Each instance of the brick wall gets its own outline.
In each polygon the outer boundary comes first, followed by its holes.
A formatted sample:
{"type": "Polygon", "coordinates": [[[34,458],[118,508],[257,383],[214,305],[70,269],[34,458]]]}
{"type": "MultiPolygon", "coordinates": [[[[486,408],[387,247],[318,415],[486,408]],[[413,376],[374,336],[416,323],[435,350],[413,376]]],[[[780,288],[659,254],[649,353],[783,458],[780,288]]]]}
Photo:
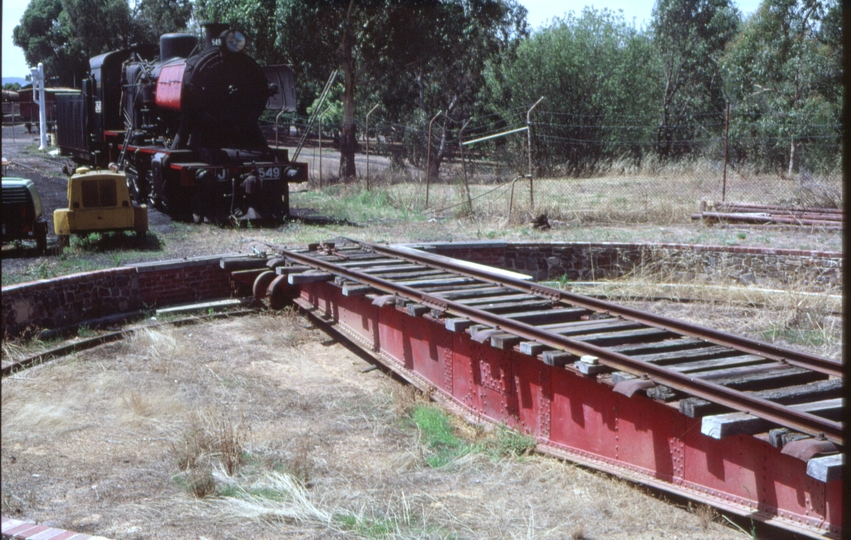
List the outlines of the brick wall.
{"type": "Polygon", "coordinates": [[[56,329],[107,316],[141,310],[229,297],[231,289],[229,274],[220,268],[221,256],[148,263],[73,275],[3,287],[2,292],[2,330],[5,337],[16,337],[45,329],[56,329]]]}

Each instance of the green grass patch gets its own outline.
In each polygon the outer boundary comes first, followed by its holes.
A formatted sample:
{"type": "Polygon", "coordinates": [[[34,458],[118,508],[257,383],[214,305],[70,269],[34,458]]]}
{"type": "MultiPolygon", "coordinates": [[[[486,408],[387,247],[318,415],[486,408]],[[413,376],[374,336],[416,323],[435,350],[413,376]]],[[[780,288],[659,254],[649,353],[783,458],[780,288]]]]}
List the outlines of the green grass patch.
{"type": "Polygon", "coordinates": [[[455,460],[474,451],[473,445],[467,443],[456,435],[449,415],[437,407],[425,405],[421,405],[414,408],[411,414],[411,418],[416,426],[420,430],[424,444],[429,451],[425,458],[428,465],[434,468],[443,467],[455,460]]]}
{"type": "Polygon", "coordinates": [[[399,532],[399,527],[393,520],[386,518],[373,518],[362,516],[358,516],[351,514],[340,514],[335,516],[335,520],[344,529],[353,533],[357,536],[363,538],[383,538],[395,535],[399,532]]]}
{"type": "Polygon", "coordinates": [[[411,411],[411,419],[421,434],[422,441],[428,452],[424,459],[431,468],[441,468],[464,456],[474,453],[482,453],[493,459],[518,458],[526,455],[533,450],[536,444],[535,439],[501,424],[479,441],[468,441],[460,436],[452,424],[452,416],[434,405],[418,405],[411,411]]]}
{"type": "Polygon", "coordinates": [[[761,332],[763,339],[770,342],[783,341],[790,344],[795,344],[813,347],[820,347],[828,343],[829,339],[825,331],[817,329],[803,329],[775,327],[761,332]]]}

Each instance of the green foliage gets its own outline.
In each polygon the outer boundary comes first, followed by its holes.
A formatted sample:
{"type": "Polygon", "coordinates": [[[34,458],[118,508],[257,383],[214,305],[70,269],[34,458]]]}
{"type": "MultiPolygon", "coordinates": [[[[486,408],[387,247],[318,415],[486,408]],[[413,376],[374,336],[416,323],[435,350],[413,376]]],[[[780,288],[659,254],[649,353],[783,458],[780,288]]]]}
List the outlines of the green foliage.
{"type": "Polygon", "coordinates": [[[679,157],[700,149],[700,142],[708,132],[720,137],[723,128],[726,102],[724,98],[718,62],[726,46],[737,34],[740,16],[730,0],[657,0],[653,11],[652,30],[654,46],[659,53],[659,78],[664,85],[662,95],[659,127],[656,136],[656,151],[661,158],[679,157]]]}
{"type": "Polygon", "coordinates": [[[755,163],[768,170],[786,170],[790,175],[802,168],[812,171],[828,171],[838,164],[842,92],[841,45],[838,28],[840,5],[836,0],[764,0],[759,9],[746,23],[723,59],[722,65],[729,95],[737,105],[737,112],[731,125],[731,140],[736,143],[733,149],[738,160],[755,163]]]}
{"type": "Polygon", "coordinates": [[[13,29],[13,43],[23,49],[26,60],[31,65],[44,64],[47,77],[53,85],[71,86],[81,81],[88,68],[89,58],[108,51],[124,48],[139,42],[158,42],[160,34],[185,28],[191,16],[191,5],[188,0],[141,0],[135,3],[132,12],[127,0],[33,0],[27,7],[18,26],[13,29]]]}
{"type": "Polygon", "coordinates": [[[515,58],[505,59],[500,65],[492,64],[486,74],[487,86],[486,93],[493,109],[515,124],[525,121],[525,112],[543,95],[546,103],[534,115],[536,162],[540,170],[563,168],[566,172],[581,173],[593,170],[602,160],[620,158],[640,159],[644,149],[634,141],[649,140],[651,113],[658,94],[658,85],[646,77],[654,64],[656,54],[648,37],[625,22],[622,15],[586,8],[579,17],[571,14],[550,24],[519,45],[515,58]],[[639,116],[644,121],[629,120],[630,126],[624,126],[624,115],[639,116]]]}

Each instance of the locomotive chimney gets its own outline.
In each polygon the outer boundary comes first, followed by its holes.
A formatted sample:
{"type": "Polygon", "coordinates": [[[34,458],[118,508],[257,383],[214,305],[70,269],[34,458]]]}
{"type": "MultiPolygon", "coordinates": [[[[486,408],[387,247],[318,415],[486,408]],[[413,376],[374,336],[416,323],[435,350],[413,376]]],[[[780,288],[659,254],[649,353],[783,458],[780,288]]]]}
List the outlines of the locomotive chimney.
{"type": "Polygon", "coordinates": [[[205,50],[213,46],[213,40],[218,39],[221,34],[230,27],[229,25],[224,23],[206,23],[203,25],[205,32],[204,42],[205,50]]]}

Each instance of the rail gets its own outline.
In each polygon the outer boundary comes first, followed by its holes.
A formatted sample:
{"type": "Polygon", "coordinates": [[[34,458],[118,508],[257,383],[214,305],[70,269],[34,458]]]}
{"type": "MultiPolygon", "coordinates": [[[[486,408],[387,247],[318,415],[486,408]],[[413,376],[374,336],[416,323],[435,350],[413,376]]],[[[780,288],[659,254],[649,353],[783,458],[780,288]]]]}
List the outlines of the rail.
{"type": "MultiPolygon", "coordinates": [[[[595,344],[558,333],[552,325],[533,324],[518,318],[476,307],[467,302],[452,299],[438,292],[426,292],[414,286],[375,275],[365,268],[358,269],[321,259],[319,252],[305,253],[283,250],[282,255],[292,262],[371,287],[378,291],[419,305],[439,318],[460,317],[491,329],[491,334],[505,333],[581,357],[593,357],[601,364],[741,412],[745,412],[769,422],[817,437],[822,436],[839,445],[844,444],[842,423],[748,393],[719,384],[684,371],[680,371],[639,359],[605,346],[595,344]]],[[[578,308],[609,317],[615,317],[645,326],[645,331],[655,329],[670,333],[669,338],[688,337],[718,345],[767,360],[756,369],[775,369],[794,366],[836,377],[841,376],[841,365],[832,360],[790,350],[640,311],[601,300],[582,296],[471,266],[449,262],[442,258],[408,249],[400,249],[363,242],[351,242],[361,250],[467,278],[473,282],[494,285],[508,292],[523,293],[548,300],[563,311],[578,308]]],[[[299,281],[291,276],[291,283],[299,281]]]]}

